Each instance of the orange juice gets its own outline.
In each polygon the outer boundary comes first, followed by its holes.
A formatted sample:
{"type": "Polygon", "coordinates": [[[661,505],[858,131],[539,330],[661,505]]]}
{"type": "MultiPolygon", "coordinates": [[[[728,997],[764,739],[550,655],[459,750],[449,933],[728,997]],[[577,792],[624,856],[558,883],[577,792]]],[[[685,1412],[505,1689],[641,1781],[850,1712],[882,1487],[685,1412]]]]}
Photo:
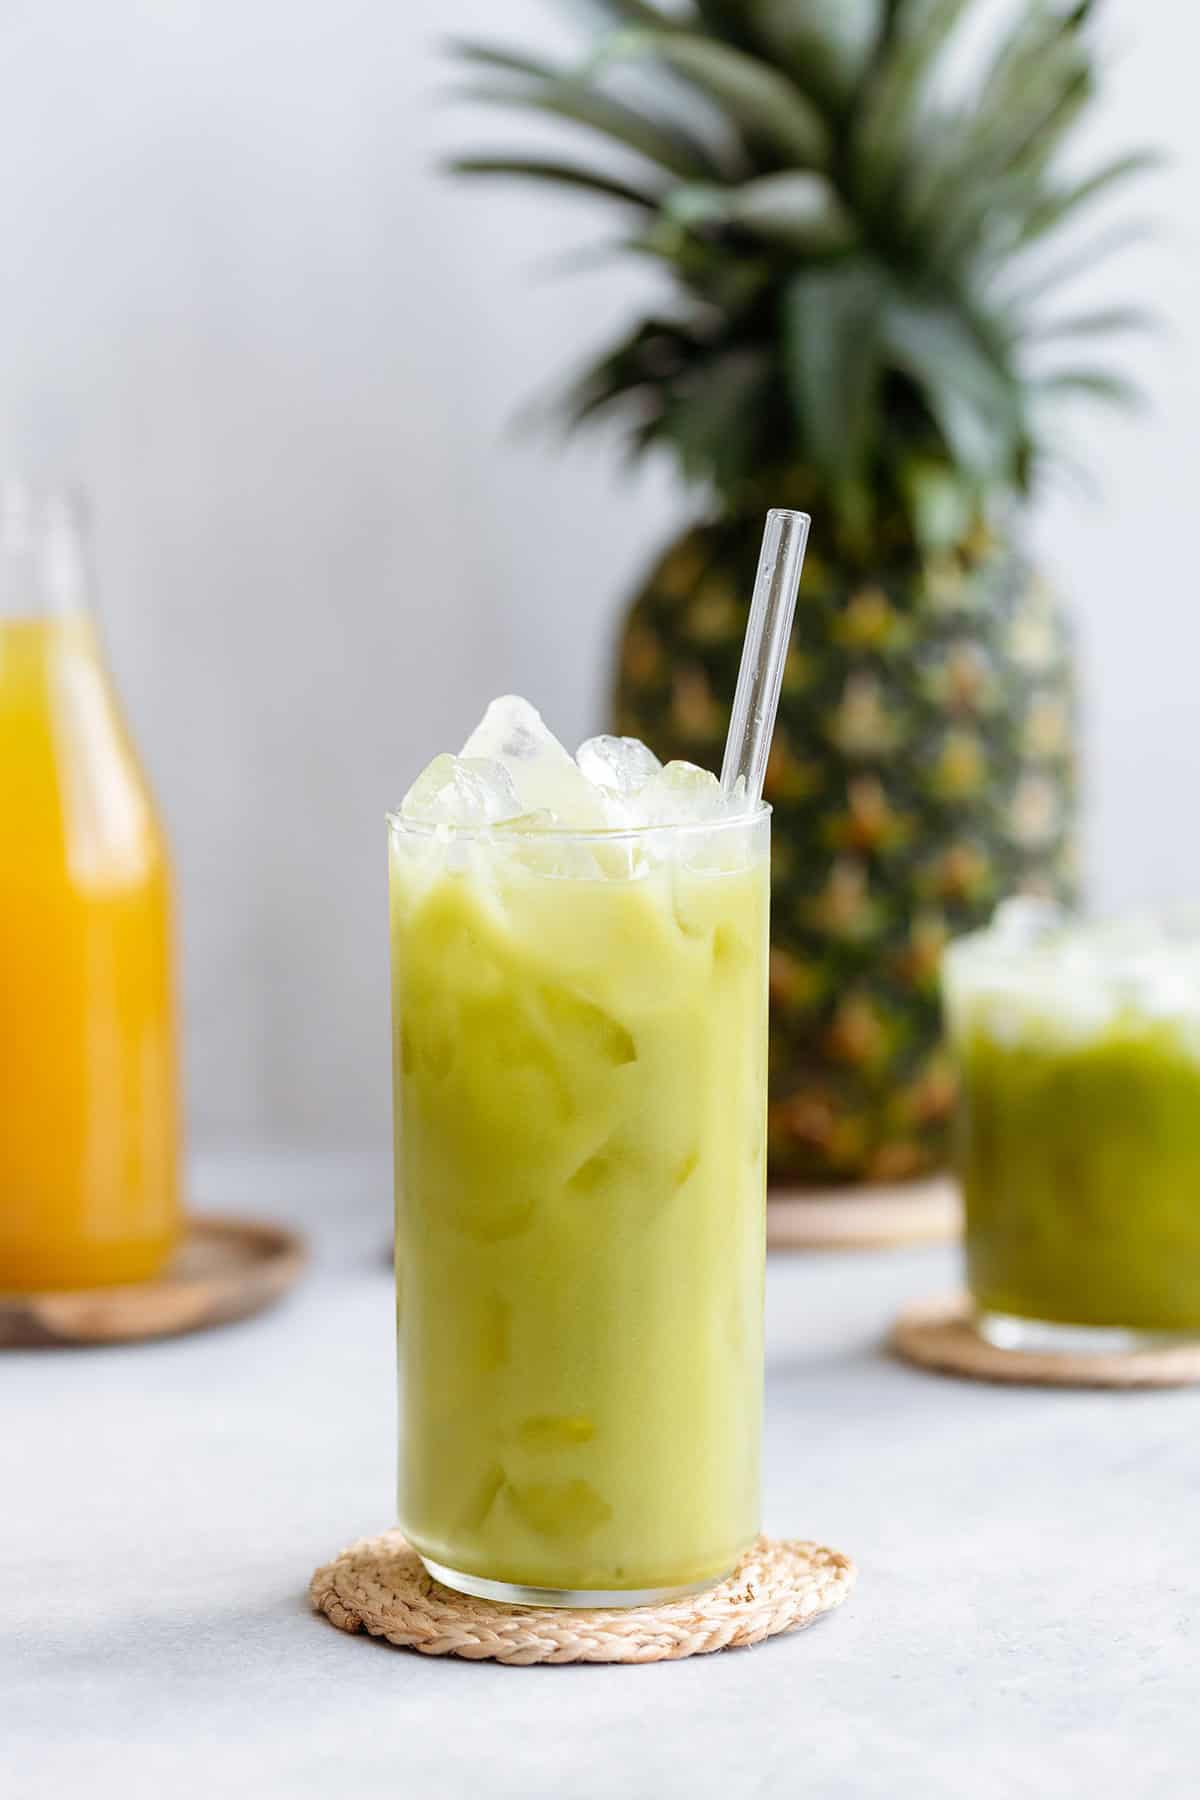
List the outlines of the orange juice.
{"type": "Polygon", "coordinates": [[[177,1081],[168,860],[164,840],[86,610],[39,616],[0,612],[0,1291],[75,1288],[145,1279],[161,1269],[179,1229],[177,1081]]]}

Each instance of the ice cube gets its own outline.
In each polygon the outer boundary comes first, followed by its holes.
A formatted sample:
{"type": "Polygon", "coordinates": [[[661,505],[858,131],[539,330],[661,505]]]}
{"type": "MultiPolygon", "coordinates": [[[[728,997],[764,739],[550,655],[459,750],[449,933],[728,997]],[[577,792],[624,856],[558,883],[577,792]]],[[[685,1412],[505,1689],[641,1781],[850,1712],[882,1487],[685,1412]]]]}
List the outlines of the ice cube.
{"type": "Polygon", "coordinates": [[[506,769],[499,761],[484,758],[440,754],[426,767],[405,796],[400,811],[405,818],[424,822],[474,828],[514,817],[523,810],[521,801],[506,769]]]}
{"type": "Polygon", "coordinates": [[[641,789],[633,803],[641,823],[649,825],[684,824],[718,820],[725,815],[725,804],[719,780],[710,772],[686,761],[673,761],[665,766],[641,789]]]}
{"type": "Polygon", "coordinates": [[[622,796],[634,794],[644,787],[662,768],[661,762],[647,746],[637,738],[606,735],[600,735],[587,739],[577,750],[576,761],[582,775],[593,784],[622,796]]]}
{"type": "Polygon", "coordinates": [[[462,749],[463,758],[484,758],[500,763],[507,770],[521,802],[518,811],[552,810],[566,827],[591,828],[603,827],[606,822],[601,798],[558,739],[548,730],[536,709],[525,700],[511,695],[494,700],[462,749]]]}

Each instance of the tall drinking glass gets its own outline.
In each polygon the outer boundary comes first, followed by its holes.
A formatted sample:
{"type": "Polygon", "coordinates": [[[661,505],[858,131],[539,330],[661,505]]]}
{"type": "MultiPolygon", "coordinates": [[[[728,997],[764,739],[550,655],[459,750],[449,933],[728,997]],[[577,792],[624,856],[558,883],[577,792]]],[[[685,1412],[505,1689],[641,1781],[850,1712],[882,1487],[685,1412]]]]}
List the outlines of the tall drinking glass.
{"type": "Polygon", "coordinates": [[[951,1035],[961,1070],[960,1163],[965,1202],[968,1281],[982,1334],[1005,1349],[1107,1353],[1200,1337],[1200,932],[1194,919],[1090,922],[1068,919],[1036,901],[1016,900],[1001,908],[991,927],[958,940],[944,958],[943,979],[951,1035]]]}
{"type": "Polygon", "coordinates": [[[389,817],[393,981],[400,1430],[399,1519],[436,1578],[466,1592],[504,1600],[570,1605],[633,1604],[701,1588],[722,1578],[759,1529],[766,1097],[769,811],[712,823],[602,832],[526,829],[524,821],[477,832],[389,817]]]}

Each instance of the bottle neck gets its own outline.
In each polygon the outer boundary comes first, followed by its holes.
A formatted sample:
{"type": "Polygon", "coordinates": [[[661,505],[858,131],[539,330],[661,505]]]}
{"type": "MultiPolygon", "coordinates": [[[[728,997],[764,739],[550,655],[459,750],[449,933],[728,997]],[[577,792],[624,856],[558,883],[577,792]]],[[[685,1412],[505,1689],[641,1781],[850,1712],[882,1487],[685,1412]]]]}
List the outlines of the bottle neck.
{"type": "Polygon", "coordinates": [[[83,508],[79,497],[67,490],[40,490],[20,480],[4,479],[0,481],[0,624],[8,621],[64,618],[89,614],[91,586],[83,508]]]}

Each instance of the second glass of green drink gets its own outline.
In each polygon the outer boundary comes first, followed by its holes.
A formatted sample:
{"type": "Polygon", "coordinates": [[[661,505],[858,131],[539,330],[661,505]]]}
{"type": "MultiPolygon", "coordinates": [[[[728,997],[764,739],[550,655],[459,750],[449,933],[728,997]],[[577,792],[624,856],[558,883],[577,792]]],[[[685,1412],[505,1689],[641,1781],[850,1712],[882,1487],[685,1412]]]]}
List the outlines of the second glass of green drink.
{"type": "Polygon", "coordinates": [[[400,1524],[435,1578],[466,1592],[519,1603],[632,1606],[705,1586],[727,1574],[759,1529],[766,1102],[769,812],[627,830],[564,831],[534,816],[476,829],[390,817],[397,1156],[397,1265],[401,1411],[400,1524]]]}

